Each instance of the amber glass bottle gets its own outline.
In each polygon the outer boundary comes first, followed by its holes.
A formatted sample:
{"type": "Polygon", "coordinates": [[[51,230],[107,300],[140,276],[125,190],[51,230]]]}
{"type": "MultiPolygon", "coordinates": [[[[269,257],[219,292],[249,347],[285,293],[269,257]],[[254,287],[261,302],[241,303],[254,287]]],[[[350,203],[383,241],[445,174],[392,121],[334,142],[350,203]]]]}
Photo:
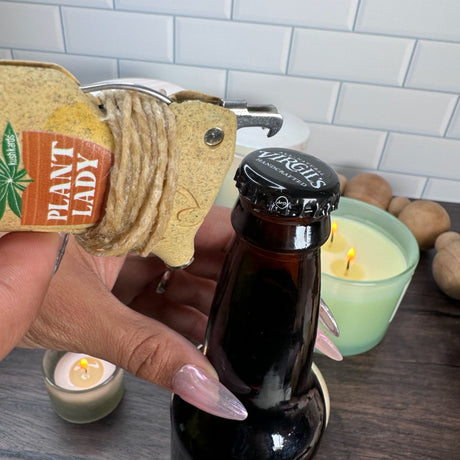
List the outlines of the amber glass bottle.
{"type": "Polygon", "coordinates": [[[339,194],[339,179],[332,169],[316,158],[293,150],[270,148],[253,152],[244,159],[235,176],[240,196],[232,212],[232,224],[236,233],[218,284],[209,321],[204,351],[218,373],[221,381],[245,406],[249,415],[245,421],[232,421],[209,415],[174,396],[171,407],[173,460],[278,459],[309,459],[314,455],[326,424],[324,396],[316,376],[311,370],[320,299],[320,247],[327,239],[330,229],[329,213],[337,206],[339,194]]]}

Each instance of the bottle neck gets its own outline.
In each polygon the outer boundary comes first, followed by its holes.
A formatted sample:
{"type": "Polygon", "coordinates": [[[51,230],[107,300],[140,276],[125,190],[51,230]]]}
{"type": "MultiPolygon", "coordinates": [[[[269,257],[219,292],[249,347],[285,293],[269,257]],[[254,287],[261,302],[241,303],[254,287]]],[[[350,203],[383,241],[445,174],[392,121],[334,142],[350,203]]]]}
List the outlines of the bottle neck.
{"type": "Polygon", "coordinates": [[[309,222],[304,219],[269,218],[254,214],[240,200],[232,214],[232,223],[236,231],[236,236],[229,252],[217,287],[210,318],[205,345],[205,352],[219,374],[221,381],[242,400],[246,407],[254,406],[260,409],[268,409],[287,404],[308,391],[309,377],[317,326],[320,292],[320,250],[329,222],[309,222]]]}
{"type": "Polygon", "coordinates": [[[298,218],[282,218],[264,215],[251,209],[251,205],[249,201],[242,196],[235,206],[232,212],[232,224],[237,234],[249,242],[261,248],[267,248],[271,251],[285,252],[310,250],[321,247],[326,241],[330,232],[330,221],[329,217],[313,220],[306,217],[298,218]]]}

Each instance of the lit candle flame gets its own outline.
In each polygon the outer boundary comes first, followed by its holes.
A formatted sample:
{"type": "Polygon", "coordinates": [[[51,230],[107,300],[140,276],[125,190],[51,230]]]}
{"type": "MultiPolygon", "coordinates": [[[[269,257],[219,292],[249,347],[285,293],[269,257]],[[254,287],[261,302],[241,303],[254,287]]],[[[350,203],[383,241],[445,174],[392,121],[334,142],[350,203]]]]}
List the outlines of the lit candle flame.
{"type": "Polygon", "coordinates": [[[80,358],[79,364],[80,368],[85,370],[86,372],[88,369],[88,360],[86,358],[82,358],[81,360],[80,358]]]}
{"type": "Polygon", "coordinates": [[[331,225],[331,230],[330,245],[332,245],[334,238],[335,234],[337,233],[338,227],[337,221],[333,221],[331,225]]]}
{"type": "Polygon", "coordinates": [[[356,252],[354,247],[352,247],[348,250],[346,259],[347,261],[346,268],[346,272],[348,272],[350,267],[351,262],[355,259],[356,255],[356,252]]]}

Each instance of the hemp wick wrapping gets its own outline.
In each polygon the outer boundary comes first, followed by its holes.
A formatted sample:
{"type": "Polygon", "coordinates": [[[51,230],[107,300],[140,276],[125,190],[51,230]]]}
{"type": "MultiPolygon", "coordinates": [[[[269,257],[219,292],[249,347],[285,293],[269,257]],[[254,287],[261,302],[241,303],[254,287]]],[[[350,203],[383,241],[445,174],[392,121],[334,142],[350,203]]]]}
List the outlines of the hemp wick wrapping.
{"type": "Polygon", "coordinates": [[[100,98],[107,114],[106,122],[111,130],[115,142],[114,163],[110,176],[110,184],[106,204],[106,212],[98,223],[82,234],[76,236],[80,244],[89,252],[94,255],[116,256],[134,253],[147,256],[163,235],[170,220],[176,186],[179,157],[179,151],[176,144],[176,133],[175,116],[166,104],[150,96],[133,91],[119,90],[102,91],[100,98]]]}

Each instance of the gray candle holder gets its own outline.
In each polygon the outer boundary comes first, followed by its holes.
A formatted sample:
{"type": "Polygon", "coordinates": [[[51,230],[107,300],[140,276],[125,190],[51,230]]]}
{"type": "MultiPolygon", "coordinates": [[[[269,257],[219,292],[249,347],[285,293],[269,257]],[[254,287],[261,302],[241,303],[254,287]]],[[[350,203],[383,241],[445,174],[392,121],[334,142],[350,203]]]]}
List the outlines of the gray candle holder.
{"type": "Polygon", "coordinates": [[[45,383],[53,409],[60,417],[67,421],[74,423],[81,424],[93,422],[103,418],[112,412],[119,405],[124,393],[123,370],[117,367],[112,375],[100,384],[92,388],[77,390],[68,390],[57,385],[54,379],[54,372],[58,362],[65,355],[66,351],[61,351],[47,350],[44,355],[42,363],[42,369],[45,383]]]}

